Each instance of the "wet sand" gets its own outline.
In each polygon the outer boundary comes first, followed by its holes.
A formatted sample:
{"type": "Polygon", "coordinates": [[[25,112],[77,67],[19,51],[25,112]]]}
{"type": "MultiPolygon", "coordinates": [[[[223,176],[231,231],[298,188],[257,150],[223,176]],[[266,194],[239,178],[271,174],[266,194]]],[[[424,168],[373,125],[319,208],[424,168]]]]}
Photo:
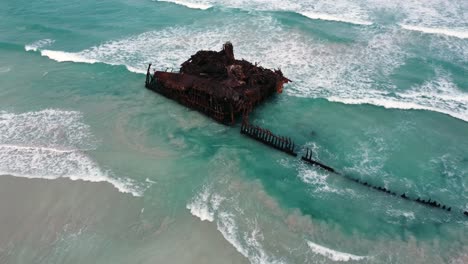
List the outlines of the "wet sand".
{"type": "Polygon", "coordinates": [[[203,222],[186,212],[171,215],[160,212],[145,213],[152,210],[150,205],[145,205],[145,197],[136,197],[118,192],[112,185],[104,182],[94,183],[64,179],[51,180],[31,179],[7,176],[0,176],[0,263],[52,263],[51,260],[61,263],[249,263],[220,234],[213,223],[203,222]],[[161,215],[153,220],[149,215],[161,215]],[[121,249],[115,253],[115,248],[121,249]]]}

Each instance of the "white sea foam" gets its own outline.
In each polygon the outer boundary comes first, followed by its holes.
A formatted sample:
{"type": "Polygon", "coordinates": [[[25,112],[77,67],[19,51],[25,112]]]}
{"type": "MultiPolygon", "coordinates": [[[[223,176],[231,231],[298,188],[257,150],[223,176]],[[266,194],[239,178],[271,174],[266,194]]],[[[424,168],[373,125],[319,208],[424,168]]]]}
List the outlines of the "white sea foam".
{"type": "Polygon", "coordinates": [[[352,260],[362,260],[368,258],[367,256],[359,256],[334,250],[314,243],[310,241],[306,241],[308,245],[314,253],[324,256],[334,261],[339,261],[344,262],[352,260]]]}
{"type": "Polygon", "coordinates": [[[328,193],[343,194],[350,195],[350,194],[354,195],[354,191],[347,189],[341,189],[333,188],[327,181],[329,174],[321,169],[319,168],[313,168],[306,166],[300,168],[298,173],[298,177],[305,183],[314,187],[314,192],[324,193],[328,193]]]}
{"type": "Polygon", "coordinates": [[[44,147],[24,146],[13,145],[5,144],[1,144],[0,147],[6,149],[22,150],[29,151],[34,150],[43,151],[47,151],[59,153],[70,153],[79,151],[83,151],[85,150],[75,149],[60,149],[44,147]]]}
{"type": "Polygon", "coordinates": [[[238,235],[238,229],[236,224],[234,220],[234,215],[229,213],[223,212],[222,211],[219,215],[219,222],[218,225],[217,223],[218,229],[226,240],[232,245],[236,248],[236,250],[244,256],[248,258],[248,253],[247,249],[243,246],[239,240],[238,235]]]}
{"type": "Polygon", "coordinates": [[[82,122],[82,113],[75,111],[69,111],[50,109],[40,111],[21,113],[0,112],[0,144],[5,145],[44,147],[66,150],[71,149],[88,149],[94,146],[96,142],[90,131],[90,127],[82,122]]]}
{"type": "MultiPolygon", "coordinates": [[[[41,50],[40,52],[42,56],[48,57],[49,58],[58,62],[69,62],[86,63],[90,64],[99,63],[100,61],[92,58],[88,58],[85,53],[82,52],[78,53],[74,53],[61,51],[45,50],[41,50]]],[[[146,74],[146,70],[142,68],[138,68],[120,63],[104,62],[105,63],[111,65],[120,65],[125,66],[128,71],[141,74],[146,74]]]]}
{"type": "Polygon", "coordinates": [[[366,20],[367,16],[364,10],[358,5],[352,1],[343,0],[338,2],[334,1],[332,5],[327,1],[316,1],[313,3],[306,1],[295,1],[287,0],[283,1],[265,0],[182,0],[160,0],[158,1],[170,2],[196,9],[207,9],[214,6],[220,6],[250,10],[273,11],[286,11],[295,12],[303,15],[307,18],[348,23],[362,25],[370,25],[373,23],[366,20]]]}
{"type": "Polygon", "coordinates": [[[0,74],[5,73],[6,73],[10,72],[11,68],[6,66],[2,67],[0,67],[0,74]]]}
{"type": "MultiPolygon", "coordinates": [[[[388,93],[397,88],[392,79],[392,75],[397,68],[401,66],[410,55],[403,48],[411,38],[398,28],[375,31],[371,28],[364,38],[354,43],[326,43],[304,35],[300,32],[288,30],[269,15],[258,14],[253,18],[234,17],[229,20],[213,21],[213,26],[190,26],[166,28],[159,31],[152,31],[124,39],[109,42],[74,53],[43,51],[43,55],[59,61],[67,60],[92,63],[99,62],[114,65],[124,65],[131,71],[145,74],[147,65],[152,62],[155,69],[177,68],[187,58],[200,49],[218,50],[225,40],[230,40],[234,43],[237,57],[259,62],[265,67],[272,68],[280,67],[286,76],[295,82],[286,86],[285,92],[290,95],[302,97],[323,98],[348,104],[371,104],[389,108],[429,110],[447,114],[468,122],[468,103],[465,99],[467,94],[455,85],[444,72],[436,80],[432,80],[426,86],[440,86],[438,79],[446,78],[447,85],[452,87],[455,92],[441,96],[436,93],[421,94],[415,86],[408,92],[388,93]]],[[[465,50],[455,47],[454,58],[462,58],[465,50]]],[[[365,17],[365,15],[352,15],[349,17],[365,17]]]]}
{"type": "Polygon", "coordinates": [[[465,113],[461,114],[454,112],[442,109],[442,110],[438,107],[425,106],[417,103],[409,102],[402,102],[397,99],[375,98],[361,98],[357,99],[349,98],[329,97],[331,98],[327,98],[329,101],[338,102],[346,104],[367,104],[372,105],[381,106],[388,109],[393,109],[416,110],[426,110],[443,113],[462,120],[468,121],[468,117],[465,113]]]}
{"type": "Polygon", "coordinates": [[[187,204],[186,208],[190,210],[191,214],[197,217],[202,221],[206,221],[213,222],[214,220],[214,212],[210,207],[210,193],[208,188],[205,188],[204,190],[193,199],[193,201],[188,204],[187,204]]]}
{"type": "Polygon", "coordinates": [[[104,171],[86,154],[87,150],[93,149],[96,142],[91,133],[89,127],[82,122],[82,117],[79,112],[48,109],[43,111],[20,113],[22,114],[0,112],[0,175],[10,175],[19,177],[49,179],[66,178],[73,180],[81,180],[93,182],[109,182],[121,192],[130,193],[137,196],[142,194],[130,179],[118,179],[111,177],[109,171],[104,171]]]}
{"type": "Polygon", "coordinates": [[[305,183],[322,186],[326,186],[327,185],[326,180],[328,177],[328,173],[322,171],[318,169],[304,168],[304,169],[300,171],[299,176],[305,183]]]}
{"type": "Polygon", "coordinates": [[[268,255],[265,251],[263,247],[258,240],[262,235],[257,225],[251,227],[250,232],[242,232],[238,230],[238,224],[235,219],[235,215],[230,213],[224,212],[220,212],[218,215],[217,225],[218,229],[226,240],[240,253],[247,258],[248,258],[251,263],[256,264],[280,264],[284,262],[268,255]]]}
{"type": "Polygon", "coordinates": [[[401,0],[395,0],[391,1],[385,0],[369,0],[367,5],[370,10],[383,10],[397,17],[401,23],[411,25],[418,25],[432,27],[443,27],[447,28],[458,27],[462,27],[467,25],[466,14],[462,11],[467,9],[466,1],[462,0],[415,0],[411,1],[401,0]]]}
{"type": "Polygon", "coordinates": [[[436,78],[428,81],[420,86],[413,87],[409,91],[395,93],[395,96],[374,96],[372,97],[364,96],[360,98],[347,98],[332,96],[326,99],[333,101],[349,104],[369,104],[381,106],[390,109],[405,109],[426,110],[443,113],[468,122],[468,93],[464,92],[455,85],[453,81],[444,74],[439,72],[436,78]]]}
{"type": "Polygon", "coordinates": [[[41,48],[52,44],[54,41],[55,40],[47,39],[42,39],[44,40],[39,40],[27,45],[25,45],[25,50],[28,51],[36,51],[41,48]]]}
{"type": "Polygon", "coordinates": [[[87,58],[82,56],[78,53],[73,53],[60,51],[46,50],[41,50],[41,55],[44,56],[49,57],[49,58],[59,62],[76,62],[87,63],[92,64],[98,62],[97,60],[87,58]]]}
{"type": "Polygon", "coordinates": [[[67,151],[55,150],[48,148],[39,148],[18,146],[17,148],[10,145],[6,146],[0,145],[0,175],[10,175],[19,177],[32,178],[50,179],[67,178],[73,180],[80,180],[94,182],[109,182],[121,192],[130,193],[136,196],[142,195],[140,193],[132,189],[131,182],[124,182],[120,180],[109,177],[107,172],[101,170],[98,165],[82,152],[78,151],[67,151]]]}
{"type": "Polygon", "coordinates": [[[238,199],[227,199],[215,192],[213,187],[207,187],[205,186],[201,192],[194,197],[191,202],[187,204],[187,209],[189,209],[192,215],[196,216],[202,221],[208,221],[216,223],[218,229],[223,236],[239,253],[248,258],[250,262],[255,264],[278,263],[283,263],[267,254],[259,240],[263,236],[257,224],[251,225],[244,223],[240,223],[249,220],[243,217],[243,213],[238,204],[238,199]],[[247,228],[247,231],[239,230],[239,224],[247,228]],[[228,212],[227,207],[231,212],[228,212]]]}
{"type": "Polygon", "coordinates": [[[381,178],[386,178],[387,174],[383,168],[387,161],[388,157],[388,153],[392,153],[391,148],[382,137],[381,131],[372,129],[365,132],[365,140],[358,142],[358,145],[354,153],[349,155],[348,157],[352,162],[353,166],[346,168],[346,171],[351,172],[355,175],[360,175],[366,178],[371,178],[377,175],[381,178]]]}
{"type": "Polygon", "coordinates": [[[212,5],[197,1],[190,1],[172,0],[157,0],[160,2],[171,2],[176,4],[185,6],[189,8],[195,9],[199,9],[204,10],[208,9],[212,7],[212,5]]]}
{"type": "Polygon", "coordinates": [[[409,220],[413,220],[415,219],[415,215],[414,212],[403,211],[403,210],[390,209],[387,211],[390,215],[400,217],[402,216],[409,220]]]}
{"type": "Polygon", "coordinates": [[[432,34],[438,34],[443,35],[460,38],[463,39],[468,39],[468,30],[457,30],[446,28],[434,28],[421,26],[417,26],[400,24],[400,25],[403,29],[425,33],[432,34]]]}
{"type": "Polygon", "coordinates": [[[300,14],[305,16],[311,19],[315,19],[329,21],[334,21],[347,23],[359,25],[372,25],[373,23],[369,21],[350,19],[345,17],[341,17],[336,15],[331,15],[322,13],[308,12],[300,12],[300,14]]]}

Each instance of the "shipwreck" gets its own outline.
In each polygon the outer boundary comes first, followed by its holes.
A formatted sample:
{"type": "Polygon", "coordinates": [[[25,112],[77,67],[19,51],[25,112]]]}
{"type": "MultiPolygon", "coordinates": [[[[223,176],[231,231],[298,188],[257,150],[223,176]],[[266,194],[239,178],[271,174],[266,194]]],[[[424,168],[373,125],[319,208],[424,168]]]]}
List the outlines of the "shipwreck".
{"type": "MultiPolygon", "coordinates": [[[[151,64],[149,64],[146,76],[145,87],[179,103],[204,114],[225,125],[235,125],[237,120],[242,119],[240,130],[241,134],[275,149],[297,158],[296,144],[291,138],[275,134],[269,130],[249,123],[248,116],[256,107],[277,93],[281,93],[284,85],[291,81],[282,74],[281,70],[270,70],[244,60],[235,59],[232,43],[226,42],[220,52],[212,51],[199,51],[181,65],[179,72],[155,71],[151,74],[151,64]]],[[[311,149],[303,147],[304,153],[300,159],[304,162],[333,174],[340,175],[347,179],[364,186],[403,199],[450,212],[453,208],[430,199],[424,200],[419,197],[409,196],[405,193],[400,195],[384,187],[376,186],[347,174],[343,174],[316,159],[311,149]]],[[[468,217],[468,211],[464,210],[463,214],[468,217]]]]}
{"type": "Polygon", "coordinates": [[[179,72],[156,71],[152,74],[150,73],[151,63],[148,67],[145,84],[147,88],[190,108],[198,111],[225,125],[233,125],[242,117],[246,118],[254,108],[276,93],[281,93],[284,84],[291,81],[282,75],[281,70],[270,70],[244,60],[235,60],[233,45],[227,41],[220,52],[203,50],[198,52],[182,64],[179,72]]]}

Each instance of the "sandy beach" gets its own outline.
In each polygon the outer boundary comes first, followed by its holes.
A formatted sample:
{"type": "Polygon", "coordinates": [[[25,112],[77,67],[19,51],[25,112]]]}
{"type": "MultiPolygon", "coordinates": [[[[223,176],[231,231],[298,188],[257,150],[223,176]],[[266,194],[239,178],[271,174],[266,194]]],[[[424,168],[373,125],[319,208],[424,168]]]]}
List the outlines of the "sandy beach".
{"type": "Polygon", "coordinates": [[[0,176],[0,263],[60,263],[64,262],[87,263],[220,263],[227,259],[232,263],[247,263],[249,262],[225,241],[213,223],[202,222],[187,213],[186,217],[175,220],[170,215],[159,217],[153,222],[145,214],[143,198],[120,193],[109,183],[94,183],[65,179],[47,180],[0,176]],[[86,245],[91,240],[102,246],[89,249],[86,245]],[[109,249],[110,243],[122,251],[118,252],[109,249]],[[139,252],[138,261],[134,262],[135,252],[139,252]],[[71,249],[78,253],[70,253],[71,249]]]}

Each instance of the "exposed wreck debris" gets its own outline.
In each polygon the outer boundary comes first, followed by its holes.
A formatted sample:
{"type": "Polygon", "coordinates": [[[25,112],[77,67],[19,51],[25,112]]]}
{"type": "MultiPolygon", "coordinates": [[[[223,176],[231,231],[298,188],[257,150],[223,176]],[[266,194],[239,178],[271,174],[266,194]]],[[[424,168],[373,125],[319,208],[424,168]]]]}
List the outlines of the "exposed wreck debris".
{"type": "Polygon", "coordinates": [[[333,173],[337,173],[338,174],[334,169],[330,167],[312,159],[312,151],[308,148],[306,148],[306,153],[300,158],[303,160],[319,167],[323,169],[333,173]]]}
{"type": "Polygon", "coordinates": [[[154,74],[150,74],[151,63],[148,67],[145,86],[149,89],[159,93],[182,104],[205,114],[221,123],[232,126],[240,116],[247,115],[257,106],[276,93],[281,93],[284,84],[291,81],[282,75],[281,70],[270,70],[244,60],[237,60],[234,56],[233,45],[228,41],[221,51],[199,51],[181,65],[180,72],[155,71],[154,74]]]}
{"type": "Polygon", "coordinates": [[[350,180],[362,185],[384,193],[407,200],[416,202],[427,206],[436,208],[448,211],[449,212],[451,211],[451,207],[442,204],[434,200],[429,199],[427,200],[422,199],[418,197],[417,198],[413,198],[409,197],[406,193],[399,195],[395,192],[391,191],[384,187],[375,186],[367,182],[345,176],[347,178],[350,180]]]}
{"type": "MultiPolygon", "coordinates": [[[[442,204],[434,200],[429,199],[425,200],[418,197],[414,198],[409,197],[406,193],[399,195],[395,192],[391,191],[386,188],[373,185],[367,182],[356,179],[347,175],[341,174],[334,169],[317,161],[312,158],[312,151],[308,148],[306,148],[306,153],[300,158],[303,160],[315,166],[317,166],[325,170],[342,176],[349,180],[350,180],[359,184],[378,191],[386,193],[393,196],[401,198],[407,200],[412,201],[431,207],[444,210],[451,212],[452,208],[448,206],[442,204]]],[[[464,216],[468,216],[468,211],[463,211],[464,216]]]]}
{"type": "Polygon", "coordinates": [[[251,125],[243,121],[241,128],[240,133],[250,137],[269,146],[293,156],[297,156],[295,149],[296,145],[290,138],[286,137],[278,136],[274,134],[270,131],[266,129],[256,126],[251,125]]]}

